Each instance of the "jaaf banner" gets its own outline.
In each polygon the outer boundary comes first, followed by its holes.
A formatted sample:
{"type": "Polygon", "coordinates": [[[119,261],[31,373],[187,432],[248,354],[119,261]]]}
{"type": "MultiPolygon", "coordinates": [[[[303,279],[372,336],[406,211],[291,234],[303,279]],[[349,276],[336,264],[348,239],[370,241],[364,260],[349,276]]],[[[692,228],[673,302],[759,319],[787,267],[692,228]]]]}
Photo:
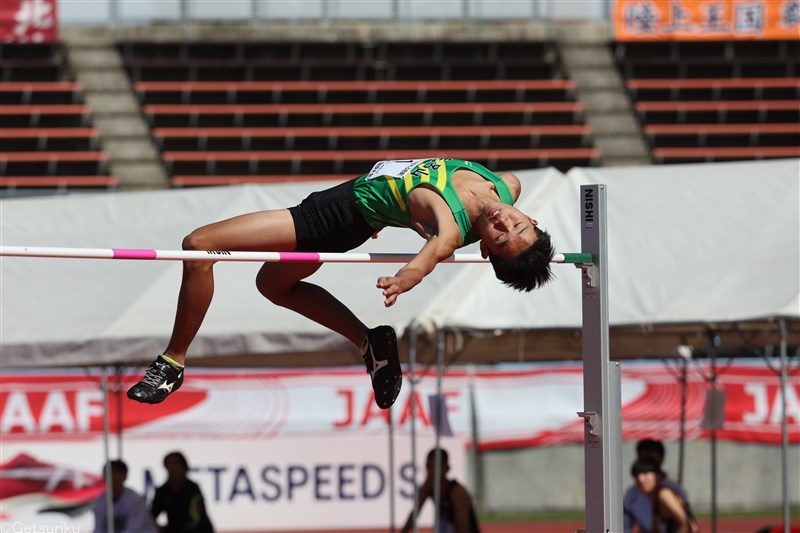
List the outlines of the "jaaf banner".
{"type": "Polygon", "coordinates": [[[800,39],[800,0],[616,0],[614,7],[615,36],[618,41],[703,40],[734,40],[741,39],[789,40],[800,39]]]}
{"type": "MultiPolygon", "coordinates": [[[[367,373],[359,370],[231,370],[219,371],[190,369],[182,388],[157,407],[139,404],[126,398],[124,392],[139,376],[132,372],[122,378],[117,391],[109,394],[111,432],[137,439],[222,438],[272,440],[287,438],[323,438],[384,436],[389,424],[389,412],[376,407],[367,373]]],[[[454,435],[471,441],[474,430],[482,450],[583,442],[583,422],[575,413],[583,410],[583,375],[580,365],[546,365],[514,371],[450,369],[444,375],[442,391],[448,415],[448,424],[454,435]]],[[[101,437],[103,424],[103,396],[96,376],[67,372],[4,372],[0,377],[0,437],[4,444],[37,440],[92,440],[101,437]]],[[[781,414],[778,376],[765,365],[746,364],[729,367],[717,379],[717,385],[725,394],[724,412],[717,439],[779,445],[781,441],[781,414]]],[[[629,441],[647,437],[670,441],[680,435],[681,385],[671,370],[659,364],[624,364],[621,381],[623,440],[629,441]]],[[[419,376],[413,395],[407,378],[391,414],[396,434],[409,434],[413,413],[417,431],[433,433],[430,397],[436,394],[436,373],[419,376]]],[[[689,440],[706,439],[710,434],[703,426],[708,388],[708,367],[691,365],[686,384],[685,433],[689,440]]],[[[786,411],[791,443],[800,443],[800,382],[795,374],[786,388],[786,411]]]]}

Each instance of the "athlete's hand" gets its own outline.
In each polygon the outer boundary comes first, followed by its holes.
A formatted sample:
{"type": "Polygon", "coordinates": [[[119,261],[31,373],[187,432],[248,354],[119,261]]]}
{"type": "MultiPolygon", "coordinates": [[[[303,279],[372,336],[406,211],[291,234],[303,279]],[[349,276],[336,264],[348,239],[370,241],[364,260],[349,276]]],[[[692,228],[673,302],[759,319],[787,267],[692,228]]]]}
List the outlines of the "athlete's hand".
{"type": "Polygon", "coordinates": [[[399,295],[409,289],[404,286],[402,279],[396,276],[383,276],[378,279],[376,287],[382,289],[382,293],[385,299],[384,302],[385,307],[390,307],[395,303],[399,295]]]}
{"type": "Polygon", "coordinates": [[[395,276],[388,276],[380,277],[377,282],[377,288],[381,289],[385,299],[383,304],[387,307],[392,306],[396,301],[398,296],[416,286],[421,281],[424,276],[423,272],[416,268],[407,265],[399,270],[395,276]]]}

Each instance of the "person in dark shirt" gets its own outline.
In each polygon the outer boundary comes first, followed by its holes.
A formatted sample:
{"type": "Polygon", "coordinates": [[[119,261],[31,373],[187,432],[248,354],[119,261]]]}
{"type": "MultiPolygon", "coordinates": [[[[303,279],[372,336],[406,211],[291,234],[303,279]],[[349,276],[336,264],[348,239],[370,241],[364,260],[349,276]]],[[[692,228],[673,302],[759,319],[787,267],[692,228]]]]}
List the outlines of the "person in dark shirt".
{"type": "Polygon", "coordinates": [[[161,533],[214,533],[214,528],[207,514],[202,493],[198,485],[187,477],[189,467],[185,456],[179,452],[171,452],[164,457],[163,463],[168,473],[168,481],[156,489],[151,506],[151,514],[155,520],[162,512],[166,512],[167,518],[167,525],[161,528],[161,533]]]}
{"type": "MultiPolygon", "coordinates": [[[[113,523],[113,528],[116,533],[156,533],[156,526],[147,510],[145,499],[133,490],[125,486],[129,469],[123,460],[112,460],[107,463],[106,468],[111,470],[111,483],[113,523]]],[[[106,491],[96,500],[93,510],[95,521],[94,533],[105,533],[109,532],[108,523],[108,512],[106,498],[106,491]]]]}
{"type": "MultiPolygon", "coordinates": [[[[652,497],[641,490],[639,483],[633,483],[624,494],[623,505],[624,533],[632,533],[635,525],[641,530],[648,531],[652,529],[653,511],[652,497]]],[[[665,449],[662,442],[654,439],[644,439],[637,442],[636,451],[638,459],[643,459],[656,463],[660,468],[663,463],[665,455],[665,449]]],[[[681,498],[685,503],[690,501],[684,488],[661,471],[659,479],[660,485],[667,487],[681,498]]]]}
{"type": "MultiPolygon", "coordinates": [[[[433,500],[434,494],[435,466],[436,454],[438,450],[441,459],[440,482],[441,491],[439,507],[439,533],[480,533],[472,499],[467,490],[454,479],[447,479],[447,474],[449,470],[448,455],[446,451],[440,448],[434,448],[428,454],[426,462],[427,477],[417,496],[417,505],[419,510],[429,497],[433,500]]],[[[406,523],[401,533],[410,533],[413,528],[414,515],[413,510],[409,515],[406,523]]]]}

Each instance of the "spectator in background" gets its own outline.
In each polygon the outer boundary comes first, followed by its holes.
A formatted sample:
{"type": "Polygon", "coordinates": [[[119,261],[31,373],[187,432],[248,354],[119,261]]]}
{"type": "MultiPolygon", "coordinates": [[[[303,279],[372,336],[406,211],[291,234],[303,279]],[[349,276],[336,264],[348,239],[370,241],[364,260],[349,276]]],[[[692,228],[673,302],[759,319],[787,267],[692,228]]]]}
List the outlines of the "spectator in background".
{"type": "Polygon", "coordinates": [[[628,522],[628,510],[625,509],[626,518],[625,523],[626,531],[630,525],[630,531],[637,531],[641,533],[699,533],[699,528],[688,504],[677,492],[662,483],[664,476],[659,464],[651,458],[638,458],[631,467],[631,474],[635,480],[637,489],[649,499],[651,512],[649,518],[642,515],[632,516],[628,522]]]}
{"type": "MultiPolygon", "coordinates": [[[[127,466],[122,460],[112,460],[104,467],[111,470],[111,486],[113,506],[113,524],[115,533],[156,533],[157,529],[147,508],[144,498],[130,488],[125,487],[128,470],[127,466]]],[[[95,521],[94,533],[106,533],[108,522],[106,492],[101,495],[96,501],[93,510],[95,521]]]]}
{"type": "Polygon", "coordinates": [[[177,451],[167,454],[164,458],[163,463],[168,473],[168,481],[156,489],[151,506],[151,514],[155,520],[162,512],[166,512],[167,518],[167,525],[160,528],[161,533],[213,533],[214,529],[207,514],[202,493],[198,485],[186,477],[189,469],[187,460],[183,454],[177,451]]]}
{"type": "MultiPolygon", "coordinates": [[[[635,523],[643,531],[650,531],[652,526],[653,509],[652,498],[641,490],[636,482],[625,493],[623,502],[624,516],[624,533],[632,533],[635,523]]],[[[660,474],[660,484],[676,493],[685,502],[689,501],[686,491],[676,482],[670,479],[661,469],[665,455],[665,449],[661,441],[650,439],[642,439],[636,445],[637,459],[644,459],[654,462],[658,465],[660,474]]]]}
{"type": "MultiPolygon", "coordinates": [[[[465,488],[455,480],[448,480],[446,476],[449,470],[448,455],[446,451],[440,448],[435,448],[428,453],[426,463],[427,477],[417,496],[417,506],[420,510],[429,496],[433,501],[434,493],[435,463],[437,450],[441,458],[440,483],[441,490],[440,499],[440,515],[439,532],[444,533],[479,533],[479,528],[471,497],[465,488]]],[[[408,533],[412,531],[414,518],[412,510],[401,533],[408,533]]]]}

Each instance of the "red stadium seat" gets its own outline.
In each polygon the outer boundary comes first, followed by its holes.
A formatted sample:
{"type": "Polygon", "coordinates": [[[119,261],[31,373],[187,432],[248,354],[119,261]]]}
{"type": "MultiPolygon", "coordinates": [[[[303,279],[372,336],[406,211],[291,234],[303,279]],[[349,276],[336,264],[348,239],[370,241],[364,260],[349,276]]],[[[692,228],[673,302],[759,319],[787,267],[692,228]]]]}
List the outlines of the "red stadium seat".
{"type": "Polygon", "coordinates": [[[657,124],[645,126],[645,133],[649,141],[654,148],[674,147],[739,146],[800,146],[800,123],[751,123],[747,124],[657,124]]]}
{"type": "Polygon", "coordinates": [[[800,78],[792,77],[788,78],[729,78],[671,79],[635,79],[627,81],[627,86],[631,95],[634,100],[765,100],[782,100],[800,98],[800,78]]]}
{"type": "Polygon", "coordinates": [[[257,114],[372,114],[447,113],[482,113],[497,112],[526,113],[563,112],[570,113],[584,109],[580,103],[573,102],[555,103],[469,103],[377,104],[267,104],[215,105],[145,105],[144,113],[154,115],[168,115],[207,114],[230,115],[257,114]]]}
{"type": "Polygon", "coordinates": [[[4,176],[0,177],[0,187],[8,189],[43,188],[112,188],[118,186],[118,180],[113,176],[104,175],[100,176],[4,176]]]}
{"type": "Polygon", "coordinates": [[[707,78],[685,79],[631,79],[626,82],[629,89],[677,89],[708,88],[712,89],[719,88],[754,88],[779,87],[800,88],[800,78],[792,77],[785,78],[757,78],[753,79],[743,78],[707,78]]]}
{"type": "Polygon", "coordinates": [[[155,128],[152,133],[163,150],[199,150],[314,149],[343,150],[357,148],[364,149],[384,149],[390,146],[436,150],[448,147],[479,148],[530,148],[585,147],[591,145],[591,129],[584,125],[548,125],[542,126],[504,125],[498,126],[450,126],[422,128],[411,126],[377,127],[366,127],[248,128],[155,128]]]}
{"type": "Polygon", "coordinates": [[[0,153],[0,163],[5,162],[67,161],[105,161],[107,158],[107,154],[103,152],[83,152],[69,151],[67,152],[8,152],[0,153]]]}
{"type": "Polygon", "coordinates": [[[635,108],[645,124],[662,123],[702,123],[715,122],[723,124],[728,123],[747,123],[751,122],[764,123],[795,123],[800,122],[800,100],[773,100],[715,101],[645,101],[636,103],[635,108]]]}
{"type": "Polygon", "coordinates": [[[35,128],[2,128],[0,131],[0,138],[37,138],[41,137],[48,138],[94,138],[99,136],[99,131],[94,128],[47,128],[43,129],[35,128]]]}
{"type": "Polygon", "coordinates": [[[560,101],[573,99],[574,82],[570,80],[465,80],[461,81],[303,81],[182,82],[139,82],[134,86],[144,104],[169,103],[193,104],[206,103],[366,103],[421,102],[446,101],[450,102],[527,101],[560,101]]]}
{"type": "Polygon", "coordinates": [[[369,162],[387,159],[404,159],[426,157],[437,157],[468,158],[492,161],[501,161],[505,159],[545,159],[549,160],[562,158],[585,157],[591,158],[598,156],[598,151],[594,149],[568,149],[556,150],[471,150],[467,152],[453,150],[435,154],[423,154],[418,152],[396,151],[356,151],[331,153],[327,151],[281,151],[259,152],[232,151],[218,152],[164,152],[163,156],[165,161],[300,161],[316,161],[333,159],[338,161],[353,160],[369,162]]]}
{"type": "Polygon", "coordinates": [[[688,125],[650,125],[645,127],[645,132],[649,135],[684,135],[693,134],[697,135],[720,134],[718,135],[785,133],[800,133],[800,124],[706,124],[700,125],[696,124],[688,125]]]}
{"type": "Polygon", "coordinates": [[[84,151],[90,151],[98,149],[100,133],[94,128],[0,128],[0,150],[5,151],[61,151],[70,149],[84,151]]]}
{"type": "Polygon", "coordinates": [[[33,127],[37,128],[64,127],[72,128],[85,127],[90,123],[91,109],[87,104],[37,104],[35,105],[0,105],[0,114],[3,120],[3,126],[8,128],[33,127]]]}
{"type": "Polygon", "coordinates": [[[707,111],[744,110],[786,110],[795,111],[800,110],[800,100],[771,101],[769,100],[758,100],[756,101],[695,101],[663,102],[640,102],[636,104],[636,110],[643,112],[661,111],[676,112],[707,111]]]}
{"type": "Polygon", "coordinates": [[[376,126],[417,125],[421,127],[462,125],[501,124],[573,124],[583,110],[582,104],[575,102],[557,102],[535,103],[519,102],[493,103],[414,103],[392,104],[258,104],[226,105],[144,105],[144,111],[155,127],[172,126],[233,126],[242,127],[254,125],[280,127],[302,127],[376,126]]]}
{"type": "Polygon", "coordinates": [[[65,151],[63,152],[0,152],[0,174],[7,176],[44,175],[74,175],[78,173],[82,174],[103,174],[109,157],[105,152],[97,151],[65,151]]]}
{"type": "Polygon", "coordinates": [[[653,155],[657,162],[702,162],[725,161],[753,159],[786,158],[800,157],[800,146],[792,147],[741,147],[701,148],[697,147],[689,148],[658,148],[653,150],[653,155]]]}
{"type": "Polygon", "coordinates": [[[82,102],[83,85],[78,82],[67,81],[41,82],[26,81],[22,82],[0,82],[0,101],[4,104],[73,104],[82,102]]]}
{"type": "Polygon", "coordinates": [[[385,159],[404,159],[430,157],[451,157],[468,159],[486,164],[490,168],[501,170],[538,167],[567,162],[572,166],[579,165],[586,166],[596,164],[599,157],[599,151],[593,148],[533,150],[441,150],[436,152],[391,150],[383,151],[347,151],[331,152],[326,150],[314,151],[237,151],[205,152],[191,151],[163,152],[162,157],[172,176],[197,176],[203,174],[213,176],[236,176],[299,175],[303,176],[340,175],[356,176],[367,171],[375,161],[385,159]]]}
{"type": "Polygon", "coordinates": [[[247,183],[255,183],[259,184],[268,183],[284,183],[318,181],[328,181],[341,182],[354,178],[349,174],[330,174],[308,175],[288,174],[286,175],[196,175],[174,176],[170,179],[173,185],[178,187],[232,185],[247,183]]]}

